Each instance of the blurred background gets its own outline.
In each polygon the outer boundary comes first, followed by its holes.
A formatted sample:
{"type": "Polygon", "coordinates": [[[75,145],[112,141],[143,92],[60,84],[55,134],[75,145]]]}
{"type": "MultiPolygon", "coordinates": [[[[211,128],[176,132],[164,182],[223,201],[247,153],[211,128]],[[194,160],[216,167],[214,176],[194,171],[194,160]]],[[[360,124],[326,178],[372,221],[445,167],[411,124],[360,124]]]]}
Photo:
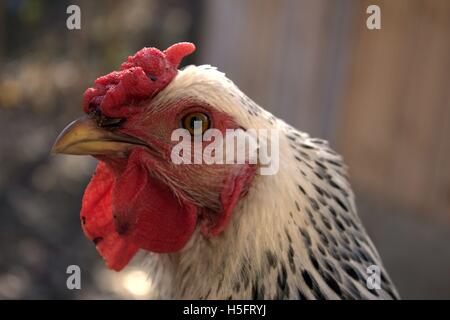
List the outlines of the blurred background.
{"type": "Polygon", "coordinates": [[[146,273],[136,263],[119,274],[107,270],[92,244],[85,239],[79,223],[79,213],[82,195],[96,162],[86,157],[49,156],[49,151],[59,131],[70,121],[81,114],[82,93],[99,76],[118,68],[125,58],[145,46],[155,46],[162,49],[177,41],[191,41],[197,44],[197,52],[183,62],[218,66],[245,92],[259,104],[301,130],[329,140],[334,148],[344,156],[350,168],[350,178],[355,190],[360,214],[403,298],[450,298],[450,2],[445,0],[360,1],[356,0],[236,0],[178,1],[168,0],[90,1],[0,0],[0,299],[28,299],[143,298],[148,294],[146,273]],[[72,264],[80,265],[82,272],[82,290],[68,290],[66,268],[72,264]],[[75,3],[81,7],[81,30],[68,30],[66,7],[75,3]],[[381,7],[381,30],[368,30],[366,9],[371,3],[381,7]]]}

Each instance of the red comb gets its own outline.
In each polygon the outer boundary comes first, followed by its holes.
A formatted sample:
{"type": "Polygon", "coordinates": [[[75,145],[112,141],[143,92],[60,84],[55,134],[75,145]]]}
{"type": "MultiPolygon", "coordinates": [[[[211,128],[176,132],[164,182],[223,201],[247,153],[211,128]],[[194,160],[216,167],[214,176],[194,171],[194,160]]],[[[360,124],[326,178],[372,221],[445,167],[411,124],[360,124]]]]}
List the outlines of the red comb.
{"type": "Polygon", "coordinates": [[[178,66],[183,58],[196,50],[194,44],[186,42],[182,42],[171,46],[163,52],[155,48],[144,48],[139,51],[133,56],[129,56],[126,62],[122,63],[120,71],[114,71],[106,75],[96,79],[94,87],[89,88],[84,92],[83,109],[87,114],[99,108],[106,116],[113,117],[125,117],[137,111],[135,107],[138,102],[152,97],[167,86],[176,75],[178,71],[178,66]]]}
{"type": "Polygon", "coordinates": [[[163,52],[167,55],[166,56],[167,60],[177,67],[185,56],[187,56],[194,52],[196,48],[194,44],[187,42],[183,42],[172,45],[163,52]]]}

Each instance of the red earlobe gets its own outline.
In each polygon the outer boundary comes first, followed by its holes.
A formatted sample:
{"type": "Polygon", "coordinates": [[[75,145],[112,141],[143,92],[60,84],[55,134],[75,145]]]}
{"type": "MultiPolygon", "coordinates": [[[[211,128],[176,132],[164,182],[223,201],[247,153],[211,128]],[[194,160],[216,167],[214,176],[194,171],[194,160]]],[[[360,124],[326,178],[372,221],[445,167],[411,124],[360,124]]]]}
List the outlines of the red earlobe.
{"type": "Polygon", "coordinates": [[[237,172],[228,177],[223,190],[220,196],[220,200],[223,208],[222,212],[218,213],[209,214],[207,218],[202,222],[201,229],[202,234],[207,238],[219,235],[226,227],[232,215],[233,211],[241,197],[245,195],[247,188],[255,176],[257,166],[246,164],[237,172]]]}

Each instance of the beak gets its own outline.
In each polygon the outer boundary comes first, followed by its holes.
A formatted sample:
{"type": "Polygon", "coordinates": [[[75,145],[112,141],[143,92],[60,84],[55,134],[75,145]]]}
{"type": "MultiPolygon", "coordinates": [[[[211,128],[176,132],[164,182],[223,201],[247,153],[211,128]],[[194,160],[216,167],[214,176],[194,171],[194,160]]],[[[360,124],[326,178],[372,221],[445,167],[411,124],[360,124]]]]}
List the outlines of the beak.
{"type": "Polygon", "coordinates": [[[97,126],[97,125],[88,115],[71,122],[58,136],[52,148],[51,153],[54,154],[89,155],[123,155],[133,147],[137,145],[147,146],[147,144],[138,138],[105,130],[97,126]]]}

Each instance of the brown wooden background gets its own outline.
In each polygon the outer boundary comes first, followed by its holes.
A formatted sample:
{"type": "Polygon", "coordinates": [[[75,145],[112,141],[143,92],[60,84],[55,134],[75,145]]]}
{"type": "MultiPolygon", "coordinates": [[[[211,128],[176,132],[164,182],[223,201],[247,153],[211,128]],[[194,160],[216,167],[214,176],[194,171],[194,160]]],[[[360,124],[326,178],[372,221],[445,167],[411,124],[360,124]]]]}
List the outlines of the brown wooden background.
{"type": "MultiPolygon", "coordinates": [[[[388,1],[380,3],[383,9],[383,30],[379,32],[371,32],[364,28],[359,28],[353,45],[353,63],[349,71],[350,77],[346,88],[344,113],[340,119],[339,144],[352,165],[352,170],[355,181],[373,192],[418,209],[426,214],[442,214],[450,218],[450,36],[450,1],[388,1]]],[[[360,16],[358,22],[364,18],[360,16]]]]}

